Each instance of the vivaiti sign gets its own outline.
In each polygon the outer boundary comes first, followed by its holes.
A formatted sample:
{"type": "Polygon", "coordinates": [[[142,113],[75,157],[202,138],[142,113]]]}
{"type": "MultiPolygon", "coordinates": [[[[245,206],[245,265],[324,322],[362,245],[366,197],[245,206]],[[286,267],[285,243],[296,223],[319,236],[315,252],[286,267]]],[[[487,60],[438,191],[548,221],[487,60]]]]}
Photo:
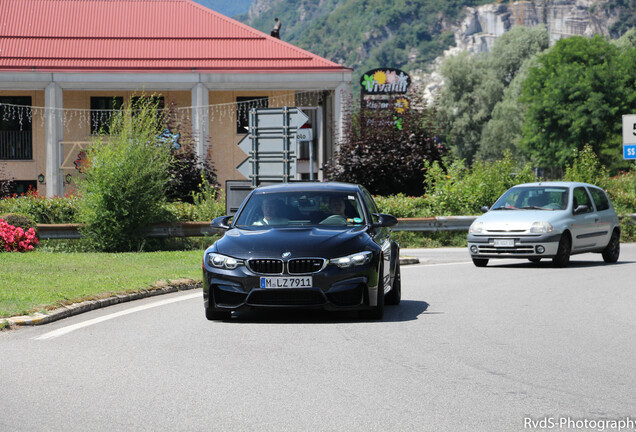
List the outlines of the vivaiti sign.
{"type": "Polygon", "coordinates": [[[411,80],[409,75],[399,69],[385,68],[377,68],[369,71],[363,74],[360,81],[362,95],[386,95],[403,94],[407,93],[411,80]]]}

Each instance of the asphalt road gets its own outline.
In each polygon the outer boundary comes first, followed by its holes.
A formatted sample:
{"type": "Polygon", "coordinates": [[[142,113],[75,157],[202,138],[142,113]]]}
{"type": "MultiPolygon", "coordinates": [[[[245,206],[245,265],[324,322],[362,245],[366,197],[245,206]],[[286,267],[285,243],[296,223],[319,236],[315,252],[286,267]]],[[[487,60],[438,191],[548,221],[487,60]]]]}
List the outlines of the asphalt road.
{"type": "Polygon", "coordinates": [[[102,309],[43,326],[0,332],[0,431],[228,431],[476,431],[583,430],[614,430],[625,421],[625,430],[636,430],[636,351],[634,340],[636,333],[636,244],[623,245],[620,263],[606,266],[599,255],[575,255],[569,268],[557,269],[544,262],[536,266],[525,261],[492,261],[487,268],[474,268],[465,249],[409,250],[403,254],[420,257],[422,264],[403,267],[403,304],[388,308],[382,322],[361,322],[355,315],[317,312],[246,312],[228,322],[208,322],[204,317],[200,290],[166,295],[102,309]]]}

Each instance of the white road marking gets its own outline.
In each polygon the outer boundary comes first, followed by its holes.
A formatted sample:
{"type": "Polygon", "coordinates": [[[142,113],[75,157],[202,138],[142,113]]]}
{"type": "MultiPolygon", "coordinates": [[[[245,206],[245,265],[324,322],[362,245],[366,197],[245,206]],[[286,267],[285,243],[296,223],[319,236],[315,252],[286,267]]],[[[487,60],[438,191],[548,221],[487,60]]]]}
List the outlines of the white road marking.
{"type": "Polygon", "coordinates": [[[195,293],[158,301],[141,306],[139,306],[128,309],[83,322],[67,326],[44,334],[33,338],[33,340],[46,340],[56,338],[77,330],[103,322],[112,319],[122,316],[157,307],[181,301],[188,300],[195,298],[201,298],[201,292],[195,293]]]}
{"type": "Polygon", "coordinates": [[[461,262],[439,263],[432,263],[420,262],[419,264],[407,265],[403,266],[402,269],[404,269],[416,267],[421,267],[442,266],[454,265],[465,264],[473,264],[472,261],[467,261],[465,262],[461,262]]]}

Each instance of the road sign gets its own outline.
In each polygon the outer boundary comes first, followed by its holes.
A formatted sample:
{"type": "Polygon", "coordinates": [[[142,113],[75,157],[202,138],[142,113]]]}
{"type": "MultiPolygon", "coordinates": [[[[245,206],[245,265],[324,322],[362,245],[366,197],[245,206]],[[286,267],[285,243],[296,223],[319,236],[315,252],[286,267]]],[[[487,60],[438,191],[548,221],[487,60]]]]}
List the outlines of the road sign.
{"type": "Polygon", "coordinates": [[[313,139],[312,133],[312,129],[308,128],[302,128],[297,130],[296,139],[298,141],[312,141],[313,139]]]}
{"type": "Polygon", "coordinates": [[[632,145],[624,145],[623,148],[623,153],[624,159],[636,159],[636,144],[632,145]]]}
{"type": "Polygon", "coordinates": [[[623,125],[623,130],[622,128],[623,136],[623,155],[624,159],[636,159],[636,115],[622,115],[623,125]]]}
{"type": "Polygon", "coordinates": [[[249,156],[237,166],[238,171],[251,181],[253,187],[258,186],[262,181],[277,182],[287,182],[296,176],[296,160],[297,132],[302,125],[308,120],[308,116],[296,107],[285,107],[281,108],[250,109],[248,134],[237,145],[249,156]]]}

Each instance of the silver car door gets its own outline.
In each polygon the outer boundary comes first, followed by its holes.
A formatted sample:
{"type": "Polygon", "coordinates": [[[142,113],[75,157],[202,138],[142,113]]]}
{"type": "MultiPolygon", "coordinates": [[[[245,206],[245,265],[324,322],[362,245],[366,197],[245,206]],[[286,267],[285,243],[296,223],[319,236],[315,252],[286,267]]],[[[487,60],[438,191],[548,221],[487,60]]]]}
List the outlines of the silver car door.
{"type": "Polygon", "coordinates": [[[595,225],[600,221],[598,215],[595,211],[592,201],[585,187],[580,186],[574,189],[572,196],[572,211],[574,221],[572,225],[572,251],[576,252],[595,248],[598,241],[598,232],[595,225]],[[574,213],[577,207],[582,205],[588,206],[587,211],[577,214],[574,213]]]}
{"type": "Polygon", "coordinates": [[[596,213],[598,217],[598,221],[596,223],[595,230],[598,233],[597,246],[602,247],[606,246],[609,242],[612,232],[612,226],[615,221],[615,213],[612,209],[608,198],[604,191],[595,187],[589,187],[588,190],[589,191],[596,208],[596,213]]]}

